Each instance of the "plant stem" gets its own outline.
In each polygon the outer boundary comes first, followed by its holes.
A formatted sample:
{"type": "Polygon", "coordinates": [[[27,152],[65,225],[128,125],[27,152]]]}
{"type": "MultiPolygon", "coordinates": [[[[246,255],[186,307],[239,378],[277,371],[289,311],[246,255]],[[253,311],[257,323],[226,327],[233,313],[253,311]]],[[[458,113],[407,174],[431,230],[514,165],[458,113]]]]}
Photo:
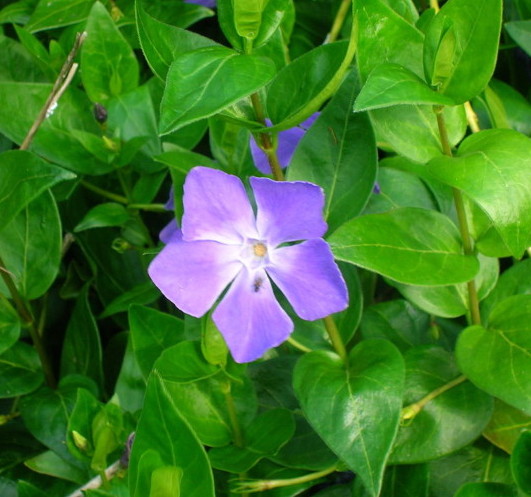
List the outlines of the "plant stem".
{"type": "Polygon", "coordinates": [[[438,0],[430,0],[430,8],[433,8],[437,14],[440,10],[440,9],[439,5],[438,0]]]}
{"type": "Polygon", "coordinates": [[[292,346],[306,353],[309,352],[311,352],[312,349],[309,348],[299,342],[293,338],[291,337],[290,336],[287,340],[292,346]]]}
{"type": "Polygon", "coordinates": [[[418,401],[405,407],[402,409],[401,420],[404,421],[409,420],[413,418],[432,400],[441,395],[452,388],[457,386],[467,380],[467,379],[463,374],[453,380],[430,392],[424,397],[418,401]]]}
{"type": "Polygon", "coordinates": [[[92,489],[97,489],[101,487],[104,482],[101,476],[104,476],[106,482],[115,477],[116,475],[122,468],[120,461],[117,461],[107,468],[102,474],[97,476],[72,493],[67,496],[70,497],[81,497],[85,496],[84,491],[92,489]]]}
{"type": "Polygon", "coordinates": [[[330,31],[325,39],[324,44],[333,42],[336,40],[343,25],[347,14],[352,3],[352,0],[343,0],[337,12],[330,31]]]}
{"type": "Polygon", "coordinates": [[[229,381],[228,385],[225,391],[225,399],[228,413],[231,424],[233,434],[234,444],[238,447],[243,447],[245,443],[243,433],[241,429],[237,415],[234,399],[231,392],[231,386],[229,381]]]}
{"type": "Polygon", "coordinates": [[[0,256],[0,274],[11,296],[20,317],[27,326],[33,343],[39,357],[47,385],[52,388],[56,388],[56,382],[51,363],[47,354],[33,316],[30,309],[18,291],[11,275],[7,270],[3,261],[0,256]]]}
{"type": "Polygon", "coordinates": [[[81,180],[80,183],[82,185],[86,188],[104,197],[119,203],[126,205],[129,203],[126,197],[103,189],[85,180],[81,180]]]}
{"type": "Polygon", "coordinates": [[[23,141],[20,147],[21,151],[28,149],[32,141],[40,126],[53,110],[59,99],[66,90],[73,78],[77,70],[78,64],[73,62],[78,51],[86,37],[86,32],[81,33],[77,33],[74,44],[63,65],[49,96],[23,141]]]}
{"type": "Polygon", "coordinates": [[[473,133],[476,133],[480,131],[478,116],[477,115],[473,109],[469,101],[468,101],[464,103],[464,105],[468,124],[470,128],[473,133]]]}
{"type": "Polygon", "coordinates": [[[335,465],[320,471],[307,474],[303,476],[285,479],[267,480],[252,480],[245,482],[240,482],[237,486],[237,492],[245,491],[251,493],[264,491],[276,488],[292,486],[316,480],[326,476],[336,471],[338,467],[335,465]]]}
{"type": "Polygon", "coordinates": [[[149,204],[137,204],[133,203],[128,205],[129,208],[147,211],[158,212],[168,212],[168,211],[165,207],[165,205],[161,203],[149,204]]]}
{"type": "MultiPolygon", "coordinates": [[[[456,188],[452,188],[455,206],[465,255],[473,255],[474,252],[471,238],[464,204],[464,200],[460,190],[456,188]]],[[[436,115],[442,149],[444,154],[450,157],[453,157],[449,140],[442,107],[436,106],[434,109],[436,115]]],[[[481,318],[479,308],[479,300],[474,279],[467,282],[469,306],[472,323],[481,325],[481,318]]]]}
{"type": "Polygon", "coordinates": [[[338,329],[331,315],[324,317],[323,319],[325,326],[327,332],[334,348],[345,364],[347,364],[348,359],[348,355],[344,344],[338,329]]]}

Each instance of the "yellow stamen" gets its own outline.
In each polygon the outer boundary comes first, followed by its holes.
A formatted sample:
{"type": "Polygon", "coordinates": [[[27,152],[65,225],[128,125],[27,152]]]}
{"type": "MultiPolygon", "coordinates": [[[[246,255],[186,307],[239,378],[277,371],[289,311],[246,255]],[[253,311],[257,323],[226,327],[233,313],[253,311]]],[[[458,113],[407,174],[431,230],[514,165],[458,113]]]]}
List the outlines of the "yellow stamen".
{"type": "Polygon", "coordinates": [[[255,256],[259,257],[263,257],[267,254],[267,250],[266,246],[262,243],[258,242],[260,243],[255,243],[253,246],[253,251],[255,256]]]}

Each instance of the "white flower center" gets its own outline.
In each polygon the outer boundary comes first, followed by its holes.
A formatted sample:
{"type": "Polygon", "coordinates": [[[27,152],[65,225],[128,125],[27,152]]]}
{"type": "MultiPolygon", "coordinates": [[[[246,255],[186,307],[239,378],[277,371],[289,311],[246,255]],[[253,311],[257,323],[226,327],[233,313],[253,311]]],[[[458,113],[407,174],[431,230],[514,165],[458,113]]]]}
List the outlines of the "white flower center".
{"type": "Polygon", "coordinates": [[[246,265],[249,269],[254,270],[266,266],[269,262],[268,248],[266,242],[264,241],[253,239],[248,239],[243,245],[240,254],[240,259],[244,265],[246,265]]]}

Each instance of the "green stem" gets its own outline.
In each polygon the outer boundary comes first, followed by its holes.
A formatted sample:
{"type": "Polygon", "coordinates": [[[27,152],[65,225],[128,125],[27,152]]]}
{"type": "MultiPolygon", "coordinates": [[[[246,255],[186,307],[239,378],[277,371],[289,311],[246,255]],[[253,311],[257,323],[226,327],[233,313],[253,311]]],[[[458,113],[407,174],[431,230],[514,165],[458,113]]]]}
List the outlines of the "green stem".
{"type": "Polygon", "coordinates": [[[335,17],[332,27],[329,33],[326,38],[324,43],[330,43],[336,40],[343,25],[347,14],[352,3],[352,0],[342,0],[342,2],[335,17]]]}
{"type": "MultiPolygon", "coordinates": [[[[454,202],[458,219],[459,228],[463,244],[465,255],[473,255],[474,251],[470,234],[463,197],[460,190],[453,188],[453,192],[454,202]]],[[[436,115],[442,149],[444,154],[449,157],[453,157],[443,112],[443,107],[437,106],[434,109],[436,115]]],[[[467,282],[469,306],[472,323],[481,325],[481,318],[479,308],[479,300],[474,279],[467,282]]]]}
{"type": "Polygon", "coordinates": [[[337,465],[333,466],[320,471],[307,474],[303,476],[285,479],[269,480],[251,480],[239,482],[236,485],[236,492],[240,493],[243,492],[250,492],[248,493],[260,492],[276,488],[292,486],[317,480],[337,471],[337,465]]]}
{"type": "Polygon", "coordinates": [[[56,388],[56,382],[52,367],[37,327],[34,318],[30,309],[18,291],[15,284],[2,259],[0,257],[0,274],[11,296],[18,314],[28,328],[29,333],[40,360],[43,371],[47,384],[52,388],[56,388]]]}
{"type": "Polygon", "coordinates": [[[325,327],[334,348],[345,364],[347,364],[348,357],[346,349],[338,329],[332,317],[330,315],[322,319],[324,320],[325,327]]]}
{"type": "Polygon", "coordinates": [[[463,374],[453,380],[430,392],[424,397],[418,401],[403,408],[401,416],[402,421],[409,420],[413,418],[431,401],[440,395],[466,381],[467,379],[463,374]]]}
{"type": "Polygon", "coordinates": [[[313,350],[308,347],[307,347],[291,337],[290,336],[287,340],[292,346],[306,353],[311,351],[313,350]]]}
{"type": "Polygon", "coordinates": [[[236,407],[234,401],[231,391],[231,387],[230,382],[227,382],[227,386],[224,393],[226,402],[227,410],[231,424],[233,436],[234,444],[238,447],[243,447],[245,443],[243,433],[241,429],[237,414],[236,407]]]}
{"type": "Polygon", "coordinates": [[[80,184],[89,190],[94,192],[104,197],[119,203],[126,205],[129,203],[126,197],[121,195],[116,194],[103,189],[85,180],[81,180],[80,184]]]}
{"type": "Polygon", "coordinates": [[[165,208],[165,205],[160,203],[150,204],[135,204],[133,203],[128,205],[129,208],[155,212],[165,212],[169,211],[165,208]]]}

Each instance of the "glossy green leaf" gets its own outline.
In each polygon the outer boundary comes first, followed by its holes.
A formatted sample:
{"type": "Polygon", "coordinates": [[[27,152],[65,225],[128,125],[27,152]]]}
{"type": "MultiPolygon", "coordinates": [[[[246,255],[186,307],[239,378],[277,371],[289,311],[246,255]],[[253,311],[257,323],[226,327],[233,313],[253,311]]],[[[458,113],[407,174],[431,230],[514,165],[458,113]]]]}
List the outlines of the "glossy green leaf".
{"type": "Polygon", "coordinates": [[[458,490],[454,497],[517,497],[516,491],[513,487],[501,483],[483,482],[472,482],[466,484],[458,490]]]}
{"type": "Polygon", "coordinates": [[[201,349],[204,357],[207,362],[214,365],[225,366],[228,358],[228,348],[223,336],[217,328],[211,317],[210,312],[207,316],[202,318],[201,343],[201,349]]]}
{"type": "Polygon", "coordinates": [[[208,47],[178,56],[169,68],[167,79],[167,84],[161,104],[160,132],[166,134],[193,122],[215,114],[261,88],[275,75],[275,68],[273,62],[266,58],[252,55],[242,55],[223,47],[208,47]]]}
{"type": "Polygon", "coordinates": [[[4,227],[33,199],[58,182],[75,178],[75,175],[61,168],[51,165],[29,152],[25,151],[14,150],[1,153],[0,158],[2,165],[0,172],[0,203],[2,207],[2,216],[0,222],[0,230],[4,227]]]}
{"type": "MultiPolygon", "coordinates": [[[[402,156],[417,162],[425,163],[433,158],[440,157],[442,153],[436,117],[431,106],[406,104],[402,105],[372,110],[369,113],[377,141],[380,147],[385,149],[389,148],[402,156]]],[[[450,145],[456,145],[464,137],[466,130],[466,116],[462,106],[444,107],[443,112],[447,126],[450,145]]]]}
{"type": "Polygon", "coordinates": [[[165,382],[156,372],[149,380],[144,407],[136,433],[129,468],[129,481],[132,497],[144,497],[149,495],[149,488],[141,487],[139,483],[141,477],[145,480],[146,475],[141,474],[140,460],[147,451],[158,454],[159,465],[153,465],[151,474],[162,466],[170,466],[182,469],[182,478],[180,484],[181,495],[189,497],[214,497],[213,477],[208,462],[207,456],[197,437],[183,417],[180,412],[180,405],[171,395],[166,388],[165,382]]]}
{"type": "MultiPolygon", "coordinates": [[[[274,124],[287,123],[284,129],[291,127],[303,121],[313,113],[319,109],[320,105],[313,105],[315,100],[322,92],[327,91],[333,79],[342,66],[343,62],[348,56],[349,48],[346,42],[337,42],[319,46],[306,54],[296,59],[281,70],[271,83],[267,95],[267,110],[270,118],[274,124]],[[293,123],[289,122],[299,114],[303,117],[293,123]]],[[[335,83],[340,84],[342,78],[335,83]]]]}
{"type": "Polygon", "coordinates": [[[441,157],[430,162],[427,169],[431,176],[451,186],[461,190],[481,207],[491,219],[499,233],[515,257],[520,257],[522,253],[531,243],[531,176],[526,172],[530,164],[531,150],[531,140],[519,133],[509,130],[496,129],[498,130],[486,130],[468,137],[461,145],[456,158],[441,157]]]}
{"type": "Polygon", "coordinates": [[[432,286],[459,283],[470,279],[478,272],[478,264],[475,257],[462,255],[458,232],[456,227],[447,217],[437,212],[414,208],[401,208],[387,213],[362,216],[345,223],[328,238],[329,243],[336,258],[379,273],[392,279],[403,283],[432,286]]]}
{"type": "Polygon", "coordinates": [[[86,482],[87,472],[66,461],[54,452],[49,450],[25,461],[24,464],[33,471],[50,476],[74,482],[80,485],[86,482]]]}
{"type": "Polygon", "coordinates": [[[18,342],[0,355],[0,398],[11,398],[27,394],[37,389],[43,381],[43,377],[39,359],[37,354],[33,348],[27,344],[22,342],[18,342]]]}
{"type": "Polygon", "coordinates": [[[168,393],[179,406],[179,412],[184,417],[201,441],[206,445],[214,447],[226,445],[232,440],[232,430],[224,392],[230,387],[240,423],[244,425],[253,418],[256,408],[256,401],[254,392],[249,380],[244,374],[244,366],[231,364],[227,369],[231,377],[238,380],[229,383],[229,377],[223,373],[219,367],[207,363],[201,352],[200,342],[185,341],[165,350],[155,364],[154,370],[163,380],[168,393]]]}
{"type": "MultiPolygon", "coordinates": [[[[424,287],[392,283],[407,299],[426,312],[441,317],[456,317],[464,315],[469,311],[469,305],[467,285],[464,283],[458,285],[439,287],[424,287]]],[[[478,254],[478,259],[480,268],[475,278],[477,292],[479,300],[483,300],[488,295],[495,285],[499,274],[499,264],[497,259],[488,257],[478,254]]]]}
{"type": "Polygon", "coordinates": [[[267,0],[233,0],[234,20],[235,29],[238,35],[249,40],[253,40],[257,37],[260,27],[262,17],[262,13],[267,2],[267,0]]]}
{"type": "Polygon", "coordinates": [[[494,406],[494,411],[490,421],[483,433],[483,436],[496,446],[504,450],[508,453],[512,453],[514,447],[518,439],[523,432],[531,429],[531,416],[524,413],[524,412],[496,399],[494,406]]]}
{"type": "MultiPolygon", "coordinates": [[[[18,214],[0,233],[0,253],[7,269],[11,275],[20,294],[28,299],[34,299],[44,294],[48,289],[55,279],[59,269],[62,242],[60,220],[55,201],[51,193],[46,191],[26,205],[18,214]]],[[[0,291],[5,295],[9,295],[2,281],[0,281],[0,291]]]]}
{"type": "Polygon", "coordinates": [[[95,0],[40,0],[36,8],[33,12],[25,28],[31,32],[35,32],[65,26],[81,22],[86,19],[95,0]]]}
{"type": "Polygon", "coordinates": [[[61,374],[64,376],[71,374],[78,374],[86,376],[94,380],[98,386],[103,387],[102,354],[99,332],[97,324],[91,310],[88,298],[89,285],[86,285],[80,294],[77,301],[68,324],[64,340],[61,358],[61,374]]]}
{"type": "Polygon", "coordinates": [[[0,354],[1,354],[11,347],[17,340],[20,334],[21,328],[21,321],[15,310],[7,299],[0,299],[0,354]]]}
{"type": "Polygon", "coordinates": [[[101,409],[101,405],[92,393],[83,388],[79,388],[76,394],[75,403],[70,414],[66,431],[66,445],[69,451],[74,457],[86,463],[93,452],[93,448],[92,424],[95,417],[101,409]]]}
{"type": "MultiPolygon", "coordinates": [[[[53,114],[43,122],[31,144],[31,150],[46,159],[75,172],[94,175],[108,172],[114,169],[112,165],[96,159],[69,131],[74,130],[79,130],[92,133],[100,133],[96,122],[89,111],[90,103],[86,95],[71,87],[61,98],[53,114]]],[[[17,144],[21,144],[52,89],[52,85],[47,83],[26,83],[0,82],[0,105],[3,111],[0,115],[0,131],[17,144]]]]}
{"type": "Polygon", "coordinates": [[[496,305],[491,312],[486,327],[477,325],[466,328],[460,336],[457,344],[456,353],[460,368],[467,377],[481,389],[499,398],[505,402],[531,415],[531,384],[528,380],[531,370],[531,295],[516,295],[505,300],[496,305]]]}
{"type": "Polygon", "coordinates": [[[531,494],[531,467],[529,463],[531,459],[531,431],[523,431],[521,434],[514,448],[514,451],[511,457],[511,466],[514,478],[520,490],[528,495],[531,494]]]}
{"type": "Polygon", "coordinates": [[[103,103],[111,97],[128,92],[138,86],[139,72],[138,63],[131,48],[116,26],[108,11],[100,2],[95,2],[92,8],[86,26],[87,38],[84,43],[81,52],[81,73],[83,84],[90,99],[94,102],[103,103]]]}
{"type": "Polygon", "coordinates": [[[494,290],[481,304],[481,312],[485,322],[489,317],[490,313],[495,306],[502,301],[514,295],[521,294],[531,294],[531,282],[529,276],[531,273],[531,259],[525,259],[516,263],[511,267],[502,273],[494,290]]]}
{"type": "Polygon", "coordinates": [[[507,31],[510,35],[516,42],[527,54],[531,56],[531,20],[524,20],[520,21],[514,21],[505,23],[504,26],[507,31]]]}
{"type": "Polygon", "coordinates": [[[513,129],[527,135],[531,135],[531,105],[525,97],[515,89],[509,85],[496,79],[492,79],[489,85],[496,93],[501,100],[505,110],[509,124],[513,129]]]}
{"type": "Polygon", "coordinates": [[[214,16],[215,12],[209,8],[203,6],[203,3],[174,2],[170,0],[142,0],[141,8],[142,6],[149,15],[162,22],[168,25],[175,26],[182,28],[186,28],[203,19],[214,16]]]}
{"type": "MultiPolygon", "coordinates": [[[[398,465],[388,466],[385,472],[381,495],[387,497],[428,497],[429,493],[429,471],[427,465],[398,465]]],[[[365,497],[369,494],[354,481],[354,495],[357,497],[365,497]]]]}
{"type": "Polygon", "coordinates": [[[478,95],[487,85],[494,71],[496,61],[499,36],[501,28],[502,0],[477,0],[473,2],[466,0],[449,0],[430,23],[427,29],[424,47],[424,65],[426,77],[429,83],[457,103],[463,103],[478,95]]]}
{"type": "Polygon", "coordinates": [[[34,56],[30,53],[26,47],[7,36],[0,35],[0,81],[23,82],[23,81],[32,82],[43,82],[47,81],[45,69],[41,66],[36,64],[34,56]]]}
{"type": "Polygon", "coordinates": [[[168,69],[175,58],[184,53],[208,46],[217,45],[214,41],[200,35],[191,31],[186,30],[181,27],[171,26],[154,18],[150,14],[145,11],[142,0],[135,0],[135,10],[138,34],[143,53],[152,70],[161,80],[165,80],[168,69]]]}
{"type": "Polygon", "coordinates": [[[78,232],[95,228],[115,226],[121,226],[130,218],[129,214],[122,204],[112,203],[104,203],[96,206],[89,211],[77,225],[74,229],[74,232],[78,232]]]}
{"type": "Polygon", "coordinates": [[[372,497],[379,495],[386,461],[397,432],[402,398],[404,367],[401,355],[391,343],[381,340],[363,341],[351,351],[347,369],[338,356],[330,352],[320,351],[308,353],[299,360],[294,373],[294,389],[307,419],[327,444],[361,479],[372,497]],[[377,417],[378,423],[373,422],[377,417]]]}
{"type": "Polygon", "coordinates": [[[129,312],[129,307],[133,304],[150,304],[160,297],[160,292],[150,280],[140,284],[125,292],[109,303],[98,317],[102,318],[111,316],[121,312],[129,312]]]}
{"type": "Polygon", "coordinates": [[[243,448],[234,445],[210,449],[208,456],[213,468],[234,473],[243,473],[251,469],[262,457],[274,456],[279,450],[293,435],[295,428],[293,417],[289,411],[282,409],[274,409],[265,412],[253,420],[245,430],[244,436],[245,444],[243,448]]]}
{"type": "Polygon", "coordinates": [[[133,348],[137,360],[144,377],[147,379],[155,362],[164,350],[176,344],[184,339],[184,325],[183,321],[175,317],[150,308],[139,305],[131,305],[129,312],[129,324],[133,348]]]}
{"type": "Polygon", "coordinates": [[[410,349],[405,355],[406,371],[403,418],[390,459],[391,464],[407,464],[425,462],[451,453],[469,444],[479,436],[489,421],[493,406],[492,398],[470,383],[462,380],[458,369],[451,354],[443,349],[435,346],[424,346],[410,349]],[[425,404],[418,412],[410,407],[427,395],[446,385],[453,386],[425,404]]]}
{"type": "Polygon", "coordinates": [[[357,91],[355,74],[351,73],[334,98],[321,114],[317,120],[305,134],[298,146],[289,166],[287,177],[290,181],[299,180],[310,181],[324,188],[326,202],[324,213],[330,232],[361,212],[374,186],[377,162],[376,145],[367,115],[355,115],[350,111],[357,91]]]}
{"type": "Polygon", "coordinates": [[[454,105],[452,99],[433,91],[422,79],[408,69],[400,65],[387,63],[379,65],[370,73],[366,82],[356,100],[354,107],[355,112],[370,110],[404,104],[431,105],[454,105]]]}

